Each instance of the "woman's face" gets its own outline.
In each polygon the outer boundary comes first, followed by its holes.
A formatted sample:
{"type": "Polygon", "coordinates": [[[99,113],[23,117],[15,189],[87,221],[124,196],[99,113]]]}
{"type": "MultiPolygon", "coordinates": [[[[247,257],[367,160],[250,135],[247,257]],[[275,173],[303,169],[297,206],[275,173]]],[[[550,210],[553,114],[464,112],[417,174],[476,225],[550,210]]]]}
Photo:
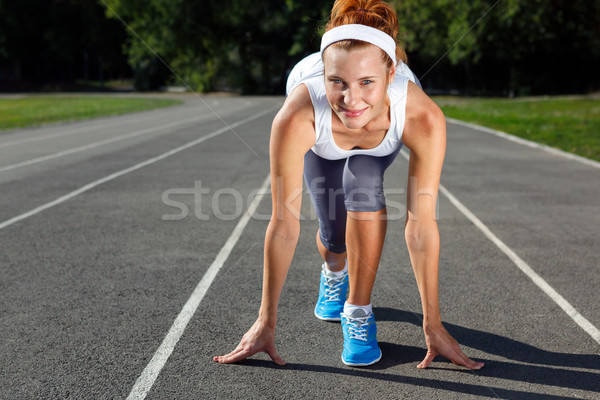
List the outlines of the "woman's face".
{"type": "Polygon", "coordinates": [[[370,121],[377,122],[382,114],[388,110],[387,97],[387,86],[393,81],[395,71],[393,67],[388,70],[387,66],[383,63],[380,49],[372,44],[363,48],[350,50],[332,46],[326,49],[323,56],[325,68],[325,81],[326,95],[330,105],[335,113],[346,127],[352,129],[364,128],[370,121]]]}

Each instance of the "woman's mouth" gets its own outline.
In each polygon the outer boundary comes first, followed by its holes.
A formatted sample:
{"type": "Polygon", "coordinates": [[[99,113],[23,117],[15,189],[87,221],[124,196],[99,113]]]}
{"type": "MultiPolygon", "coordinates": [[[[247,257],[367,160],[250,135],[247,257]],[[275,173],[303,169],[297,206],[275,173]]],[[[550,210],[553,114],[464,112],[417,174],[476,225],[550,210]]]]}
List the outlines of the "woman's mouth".
{"type": "Polygon", "coordinates": [[[346,117],[351,118],[356,118],[361,116],[367,109],[367,108],[362,109],[358,110],[351,110],[340,107],[340,110],[346,117]]]}

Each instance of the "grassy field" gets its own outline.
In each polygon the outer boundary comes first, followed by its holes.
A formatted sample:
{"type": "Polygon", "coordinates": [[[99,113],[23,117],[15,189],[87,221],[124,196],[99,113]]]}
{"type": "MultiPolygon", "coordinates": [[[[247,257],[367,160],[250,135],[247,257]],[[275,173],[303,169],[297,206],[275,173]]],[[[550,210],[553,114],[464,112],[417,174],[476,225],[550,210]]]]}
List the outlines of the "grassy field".
{"type": "Polygon", "coordinates": [[[447,117],[453,118],[482,125],[583,156],[589,158],[600,161],[600,99],[580,98],[503,99],[484,98],[434,97],[434,101],[441,107],[447,117]]]}
{"type": "Polygon", "coordinates": [[[178,104],[182,101],[167,99],[111,97],[71,96],[30,96],[21,98],[0,98],[0,130],[5,129],[28,127],[53,122],[93,118],[102,116],[122,114],[132,112],[153,109],[178,104]]]}

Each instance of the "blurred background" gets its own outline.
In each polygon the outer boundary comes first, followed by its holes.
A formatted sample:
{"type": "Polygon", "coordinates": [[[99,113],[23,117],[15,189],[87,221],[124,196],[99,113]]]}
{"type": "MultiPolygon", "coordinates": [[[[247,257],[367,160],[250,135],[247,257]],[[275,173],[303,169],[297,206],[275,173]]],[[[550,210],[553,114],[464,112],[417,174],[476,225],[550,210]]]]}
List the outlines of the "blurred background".
{"type": "MultiPolygon", "coordinates": [[[[0,92],[120,90],[150,91],[172,87],[188,87],[197,92],[227,91],[248,94],[283,94],[286,76],[295,63],[305,56],[318,50],[321,34],[333,1],[314,0],[0,0],[0,92]]],[[[408,52],[409,64],[430,94],[450,94],[516,97],[520,96],[591,93],[600,89],[600,0],[501,0],[496,5],[496,0],[403,0],[388,2],[396,7],[399,18],[401,39],[408,52]]]]}

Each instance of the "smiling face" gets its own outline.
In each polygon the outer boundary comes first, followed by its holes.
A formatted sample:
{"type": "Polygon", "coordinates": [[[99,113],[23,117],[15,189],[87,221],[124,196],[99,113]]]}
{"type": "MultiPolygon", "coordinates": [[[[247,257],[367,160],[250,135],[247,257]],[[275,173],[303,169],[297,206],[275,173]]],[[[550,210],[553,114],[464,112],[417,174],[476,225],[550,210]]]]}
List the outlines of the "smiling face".
{"type": "Polygon", "coordinates": [[[382,61],[381,49],[373,45],[369,45],[358,49],[348,50],[332,45],[325,50],[323,57],[325,68],[325,85],[327,99],[335,114],[347,128],[356,129],[367,127],[371,122],[376,123],[390,109],[387,94],[388,86],[393,80],[396,69],[387,67],[382,61]]]}

